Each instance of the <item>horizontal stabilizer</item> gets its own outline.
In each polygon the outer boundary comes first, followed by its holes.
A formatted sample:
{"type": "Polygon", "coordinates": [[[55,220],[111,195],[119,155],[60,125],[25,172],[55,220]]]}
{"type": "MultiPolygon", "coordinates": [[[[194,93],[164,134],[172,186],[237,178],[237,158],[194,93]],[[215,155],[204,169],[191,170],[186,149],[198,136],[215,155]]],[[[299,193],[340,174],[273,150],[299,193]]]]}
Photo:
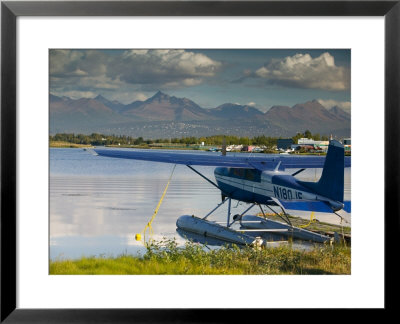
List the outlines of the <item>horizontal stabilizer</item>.
{"type": "MultiPolygon", "coordinates": [[[[319,212],[328,213],[332,213],[332,208],[327,203],[320,201],[280,201],[280,204],[286,209],[291,210],[308,211],[319,212]]],[[[347,213],[351,213],[351,201],[345,201],[343,210],[347,212],[347,213]]]]}
{"type": "Polygon", "coordinates": [[[351,213],[351,201],[344,201],[344,206],[343,210],[347,212],[347,213],[351,213]]]}

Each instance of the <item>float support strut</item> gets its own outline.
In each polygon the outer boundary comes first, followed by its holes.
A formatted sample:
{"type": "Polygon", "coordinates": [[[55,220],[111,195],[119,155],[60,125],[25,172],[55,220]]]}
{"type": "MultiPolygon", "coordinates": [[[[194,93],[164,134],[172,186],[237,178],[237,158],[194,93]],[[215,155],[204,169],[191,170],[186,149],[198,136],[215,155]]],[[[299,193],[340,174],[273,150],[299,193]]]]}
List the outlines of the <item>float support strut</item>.
{"type": "Polygon", "coordinates": [[[228,203],[228,207],[227,222],[227,227],[231,226],[230,225],[230,221],[231,209],[231,198],[227,198],[229,199],[228,203]]]}
{"type": "Polygon", "coordinates": [[[241,223],[242,218],[245,213],[246,213],[256,205],[254,202],[253,205],[252,203],[250,207],[249,207],[238,216],[240,217],[235,219],[236,214],[234,217],[232,222],[229,226],[233,225],[238,219],[240,222],[241,223]]]}
{"type": "Polygon", "coordinates": [[[225,203],[228,198],[226,198],[212,210],[204,217],[202,219],[204,220],[209,216],[216,210],[225,203]]]}
{"type": "MultiPolygon", "coordinates": [[[[274,210],[268,205],[265,205],[266,207],[272,211],[275,215],[279,217],[284,221],[290,225],[292,227],[294,226],[291,223],[289,218],[281,206],[280,208],[281,208],[283,213],[286,217],[286,219],[284,218],[274,210]]],[[[266,218],[266,216],[260,204],[259,206],[260,208],[265,218],[266,218]]]]}

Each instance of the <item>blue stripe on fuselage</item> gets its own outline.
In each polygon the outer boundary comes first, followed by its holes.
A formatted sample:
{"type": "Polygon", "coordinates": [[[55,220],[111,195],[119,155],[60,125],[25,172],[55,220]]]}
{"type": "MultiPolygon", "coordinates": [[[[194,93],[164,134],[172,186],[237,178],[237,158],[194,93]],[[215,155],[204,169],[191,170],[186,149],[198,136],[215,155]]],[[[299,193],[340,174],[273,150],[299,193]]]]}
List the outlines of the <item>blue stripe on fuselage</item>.
{"type": "MultiPolygon", "coordinates": [[[[231,198],[247,202],[257,202],[263,204],[271,201],[271,196],[272,192],[266,188],[267,184],[262,182],[261,181],[261,171],[255,169],[239,168],[233,168],[217,167],[214,172],[218,186],[225,194],[231,198]],[[248,183],[244,182],[243,180],[254,182],[254,186],[250,185],[250,190],[246,190],[246,187],[249,187],[248,183]],[[226,179],[232,183],[227,183],[218,179],[221,177],[226,179]],[[258,193],[254,192],[254,188],[258,189],[258,193]],[[260,193],[259,189],[265,192],[260,193]]],[[[295,191],[302,192],[313,193],[313,191],[301,185],[294,176],[283,174],[279,174],[271,176],[271,180],[275,193],[279,186],[280,187],[291,189],[295,191]]],[[[293,200],[300,199],[296,194],[292,194],[288,200],[293,200]]],[[[286,199],[285,195],[281,196],[281,194],[275,194],[276,197],[280,199],[286,199]]]]}

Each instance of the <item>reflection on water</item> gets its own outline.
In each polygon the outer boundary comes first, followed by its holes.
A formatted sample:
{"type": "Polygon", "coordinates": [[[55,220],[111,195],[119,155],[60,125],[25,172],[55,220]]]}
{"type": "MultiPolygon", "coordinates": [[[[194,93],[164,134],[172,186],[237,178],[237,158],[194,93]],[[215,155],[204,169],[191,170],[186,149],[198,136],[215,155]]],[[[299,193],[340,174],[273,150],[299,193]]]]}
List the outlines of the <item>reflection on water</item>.
{"type": "MultiPolygon", "coordinates": [[[[116,256],[124,253],[135,254],[145,252],[143,244],[135,240],[135,234],[141,232],[153,214],[158,202],[161,197],[173,167],[169,164],[130,160],[123,160],[94,156],[80,149],[50,149],[50,258],[75,258],[94,255],[116,256]]],[[[200,217],[205,215],[221,201],[220,192],[186,167],[178,164],[164,200],[152,225],[154,232],[153,239],[175,238],[179,244],[184,244],[185,239],[176,232],[176,219],[183,214],[193,214],[200,217]]],[[[218,221],[224,221],[227,213],[226,206],[222,206],[211,219],[218,221]]],[[[236,202],[231,205],[233,214],[243,212],[248,205],[236,202]]],[[[213,167],[196,167],[203,173],[213,179],[213,167]]],[[[302,178],[307,179],[320,176],[320,173],[308,171],[302,173],[302,178]]],[[[346,172],[346,194],[348,199],[350,194],[350,172],[346,172]]],[[[329,215],[336,223],[339,217],[329,215]]],[[[322,222],[328,218],[320,218],[322,222]]]]}

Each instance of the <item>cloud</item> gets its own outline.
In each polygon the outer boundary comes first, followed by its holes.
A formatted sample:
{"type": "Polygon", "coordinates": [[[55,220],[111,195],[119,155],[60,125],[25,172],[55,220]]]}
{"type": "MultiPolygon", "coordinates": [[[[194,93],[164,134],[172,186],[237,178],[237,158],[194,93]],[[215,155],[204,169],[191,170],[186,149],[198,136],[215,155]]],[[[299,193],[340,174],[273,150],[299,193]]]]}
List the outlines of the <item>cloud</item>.
{"type": "Polygon", "coordinates": [[[213,77],[221,67],[221,63],[211,59],[205,55],[200,53],[189,52],[184,50],[131,50],[123,53],[122,57],[112,68],[107,71],[110,77],[118,77],[123,81],[130,84],[150,84],[157,88],[163,87],[172,88],[197,85],[203,82],[204,78],[213,77]]]}
{"type": "Polygon", "coordinates": [[[317,99],[318,102],[326,108],[329,109],[335,106],[337,106],[343,110],[349,113],[351,112],[351,102],[347,101],[338,101],[330,99],[326,100],[321,99],[317,99]]]}
{"type": "Polygon", "coordinates": [[[91,77],[104,75],[111,60],[111,58],[103,52],[96,50],[50,50],[50,75],[54,77],[59,77],[59,78],[75,76],[78,77],[85,76],[89,76],[91,77]]]}
{"type": "Polygon", "coordinates": [[[257,78],[266,81],[267,83],[290,87],[318,89],[334,91],[347,90],[350,86],[350,72],[347,68],[336,66],[333,56],[326,52],[313,59],[309,54],[297,54],[293,56],[289,56],[282,59],[274,59],[255,71],[244,71],[244,78],[257,78]]]}
{"type": "Polygon", "coordinates": [[[136,101],[143,101],[147,100],[150,96],[145,94],[145,93],[133,91],[123,91],[121,92],[112,92],[105,95],[111,100],[116,100],[122,103],[128,104],[133,102],[136,101]]]}
{"type": "Polygon", "coordinates": [[[221,68],[222,64],[201,53],[196,53],[184,50],[135,50],[117,51],[83,50],[50,50],[50,86],[53,93],[57,92],[84,91],[88,92],[113,91],[125,92],[132,91],[152,91],[160,89],[172,89],[195,86],[200,84],[207,78],[214,77],[221,68]]]}

